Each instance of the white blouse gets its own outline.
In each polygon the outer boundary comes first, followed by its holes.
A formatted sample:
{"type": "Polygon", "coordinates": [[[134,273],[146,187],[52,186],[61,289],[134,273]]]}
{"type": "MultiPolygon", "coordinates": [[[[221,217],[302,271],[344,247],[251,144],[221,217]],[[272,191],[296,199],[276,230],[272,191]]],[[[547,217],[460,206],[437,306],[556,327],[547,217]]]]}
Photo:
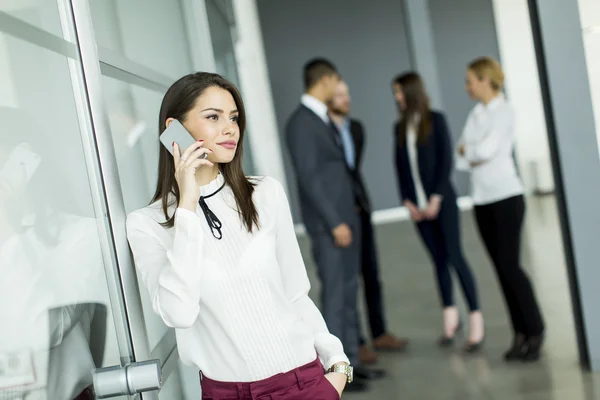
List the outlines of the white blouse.
{"type": "MultiPolygon", "coordinates": [[[[131,213],[127,220],[127,232],[138,273],[149,291],[154,311],[159,314],[167,325],[175,328],[179,353],[183,362],[195,365],[209,378],[228,382],[251,382],[289,371],[314,360],[318,356],[326,369],[338,362],[348,362],[340,340],[330,333],[319,310],[308,296],[310,285],[295,234],[287,197],[280,183],[269,177],[255,178],[257,184],[253,198],[259,214],[260,229],[250,234],[240,220],[232,191],[228,186],[205,201],[222,223],[222,240],[214,238],[199,206],[194,213],[171,204],[169,214],[176,213],[174,228],[165,228],[158,223],[166,221],[159,202],[131,213]]],[[[213,182],[200,188],[202,196],[214,193],[225,182],[221,174],[213,182]]]]}
{"type": "Polygon", "coordinates": [[[468,116],[459,145],[464,145],[465,151],[464,156],[457,154],[456,159],[457,169],[471,171],[472,199],[475,205],[485,205],[523,194],[523,185],[518,175],[513,155],[515,136],[515,120],[514,111],[501,93],[486,105],[479,103],[475,106],[468,116]]]}

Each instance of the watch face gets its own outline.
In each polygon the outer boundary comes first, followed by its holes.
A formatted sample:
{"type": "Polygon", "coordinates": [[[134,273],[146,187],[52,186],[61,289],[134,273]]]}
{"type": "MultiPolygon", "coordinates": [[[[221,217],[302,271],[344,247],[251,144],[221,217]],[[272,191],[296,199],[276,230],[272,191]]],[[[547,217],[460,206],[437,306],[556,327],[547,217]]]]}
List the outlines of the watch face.
{"type": "Polygon", "coordinates": [[[353,368],[354,367],[350,366],[348,368],[348,383],[352,383],[353,381],[353,368]]]}

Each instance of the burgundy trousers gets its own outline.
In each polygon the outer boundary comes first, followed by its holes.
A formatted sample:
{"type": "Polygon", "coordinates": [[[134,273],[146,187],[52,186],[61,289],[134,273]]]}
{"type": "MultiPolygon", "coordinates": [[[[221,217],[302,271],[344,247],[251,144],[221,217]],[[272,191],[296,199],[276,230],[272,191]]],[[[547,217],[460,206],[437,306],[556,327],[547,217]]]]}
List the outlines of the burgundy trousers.
{"type": "Polygon", "coordinates": [[[318,358],[314,361],[289,372],[279,374],[263,380],[248,383],[220,382],[202,376],[201,380],[202,394],[202,400],[339,400],[340,396],[337,391],[324,376],[325,372],[320,362],[318,358]]]}

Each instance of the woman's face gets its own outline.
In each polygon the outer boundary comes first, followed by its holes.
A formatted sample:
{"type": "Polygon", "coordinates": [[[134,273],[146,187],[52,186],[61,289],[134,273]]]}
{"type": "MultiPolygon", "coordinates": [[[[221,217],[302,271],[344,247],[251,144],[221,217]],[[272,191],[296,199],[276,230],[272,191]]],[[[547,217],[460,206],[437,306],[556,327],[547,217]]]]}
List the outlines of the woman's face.
{"type": "Polygon", "coordinates": [[[485,78],[481,80],[472,70],[468,69],[466,74],[465,83],[465,89],[469,96],[474,100],[480,100],[483,92],[489,83],[485,78]]]}
{"type": "Polygon", "coordinates": [[[394,83],[392,88],[395,102],[396,102],[400,110],[403,111],[406,109],[406,103],[403,91],[401,85],[397,83],[394,83]]]}
{"type": "Polygon", "coordinates": [[[240,137],[240,132],[238,124],[239,111],[233,97],[230,92],[219,87],[214,86],[206,89],[201,96],[198,97],[194,106],[187,114],[184,126],[196,140],[204,140],[203,147],[210,149],[213,151],[208,158],[212,163],[228,163],[232,161],[235,155],[240,137]]]}

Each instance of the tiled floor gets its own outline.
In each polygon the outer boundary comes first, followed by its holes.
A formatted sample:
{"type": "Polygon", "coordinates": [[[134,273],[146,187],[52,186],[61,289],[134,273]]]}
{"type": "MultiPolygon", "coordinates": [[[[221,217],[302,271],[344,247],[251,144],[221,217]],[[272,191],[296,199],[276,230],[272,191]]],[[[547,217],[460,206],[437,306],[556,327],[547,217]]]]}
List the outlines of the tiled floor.
{"type": "MultiPolygon", "coordinates": [[[[505,309],[493,271],[481,244],[470,212],[463,213],[462,221],[464,250],[476,274],[487,331],[484,351],[475,357],[461,354],[460,343],[454,350],[441,350],[434,345],[441,328],[441,316],[431,265],[411,224],[407,222],[379,226],[377,230],[382,278],[385,283],[385,298],[390,331],[411,338],[410,350],[405,354],[386,354],[379,364],[389,372],[388,377],[373,384],[369,392],[359,395],[344,395],[344,399],[352,400],[369,399],[418,399],[455,400],[482,399],[539,400],[554,399],[559,400],[600,399],[600,374],[583,373],[578,364],[571,307],[555,203],[552,197],[529,199],[526,221],[523,261],[535,285],[547,324],[547,343],[543,360],[533,365],[505,364],[500,357],[511,341],[505,309]]],[[[307,261],[313,287],[312,295],[317,297],[319,286],[311,260],[308,241],[302,238],[301,243],[307,261]]],[[[461,292],[457,291],[457,297],[462,304],[461,292]]]]}

